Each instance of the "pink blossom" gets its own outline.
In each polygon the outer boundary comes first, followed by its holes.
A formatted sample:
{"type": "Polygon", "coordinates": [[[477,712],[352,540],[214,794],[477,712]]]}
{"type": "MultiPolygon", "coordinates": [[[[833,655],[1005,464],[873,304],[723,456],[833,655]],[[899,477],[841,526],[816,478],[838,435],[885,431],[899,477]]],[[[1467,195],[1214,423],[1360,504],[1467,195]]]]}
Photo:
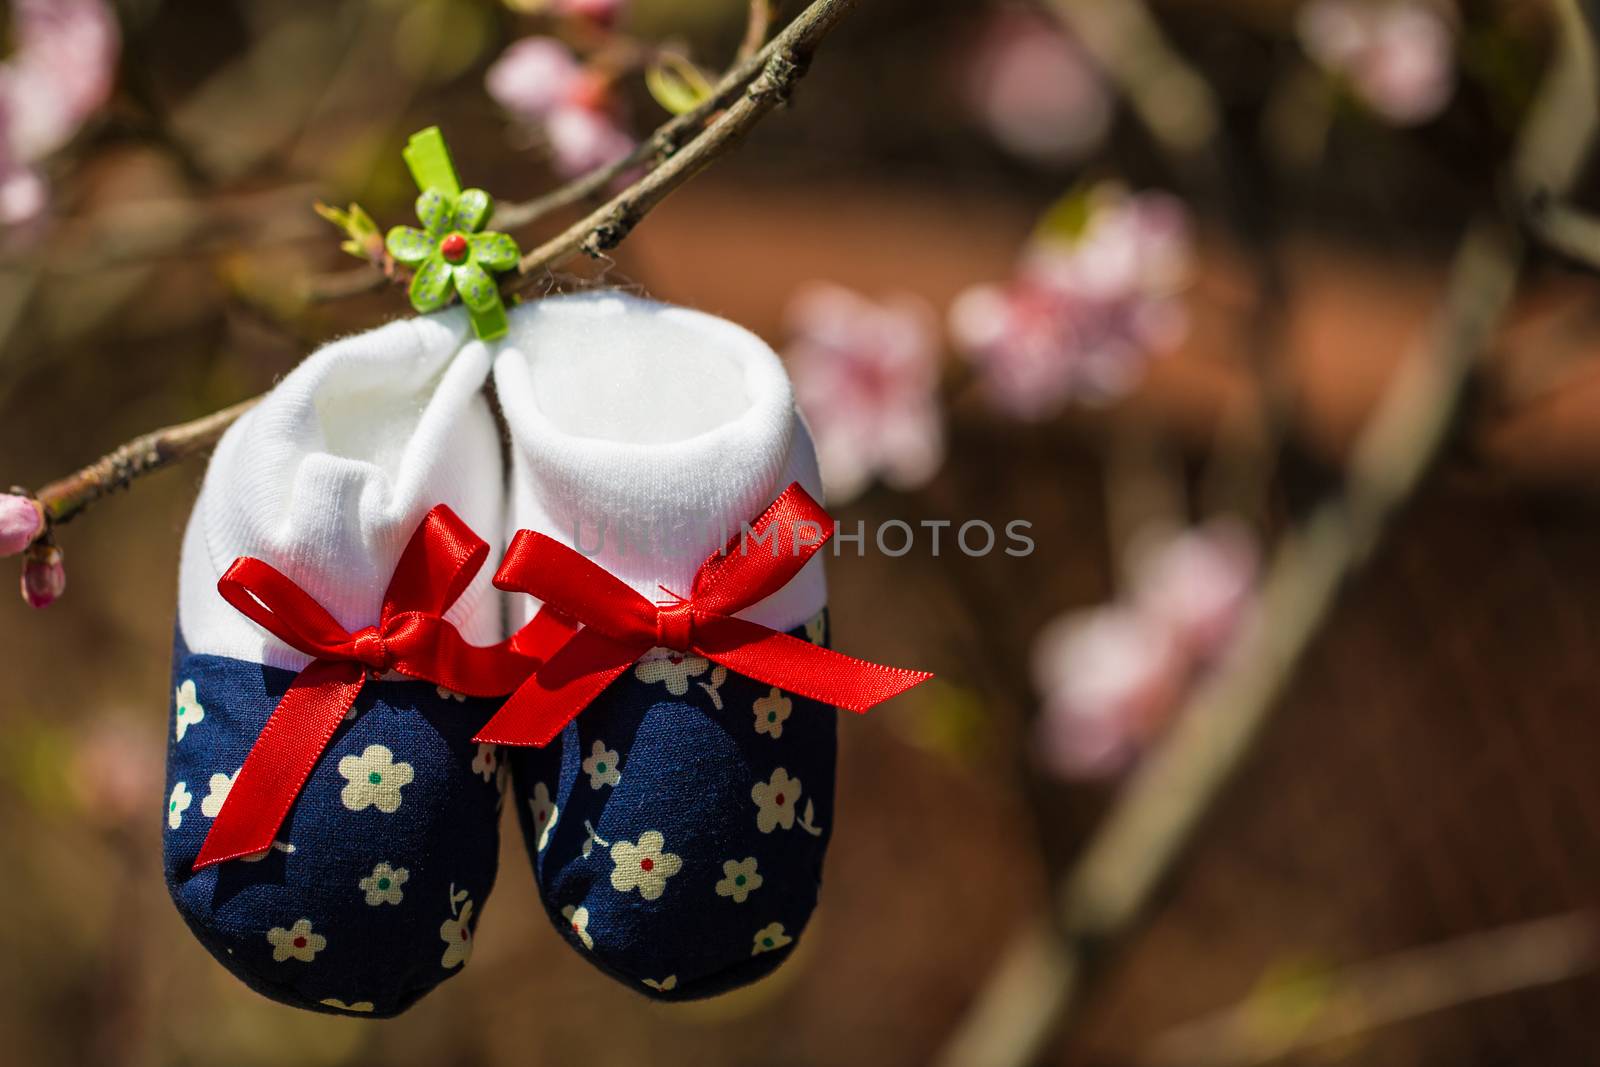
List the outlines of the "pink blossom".
{"type": "Polygon", "coordinates": [[[26,497],[10,494],[0,494],[0,557],[13,556],[26,550],[44,530],[45,523],[42,511],[34,501],[26,497]]]}
{"type": "Polygon", "coordinates": [[[565,176],[574,177],[623,158],[631,151],[635,143],[632,137],[621,129],[605,113],[576,107],[562,107],[551,113],[545,122],[545,131],[558,171],[565,176]]]}
{"type": "Polygon", "coordinates": [[[68,142],[90,115],[104,105],[112,90],[119,39],[117,24],[104,0],[12,0],[12,28],[15,50],[0,66],[0,224],[23,222],[42,211],[48,200],[44,184],[33,165],[68,142]]]}
{"type": "Polygon", "coordinates": [[[1037,728],[1041,754],[1046,766],[1065,777],[1088,778],[1109,776],[1125,769],[1160,726],[1180,695],[1186,667],[1181,650],[1165,627],[1127,607],[1112,605],[1065,616],[1042,632],[1034,644],[1034,680],[1046,697],[1037,728]]]}
{"type": "Polygon", "coordinates": [[[1347,81],[1354,92],[1379,115],[1398,125],[1415,125],[1432,119],[1444,108],[1453,93],[1455,80],[1454,27],[1447,14],[1434,4],[1403,0],[1376,3],[1353,0],[1314,0],[1301,10],[1297,30],[1307,53],[1323,68],[1347,81]]]}
{"type": "Polygon", "coordinates": [[[489,94],[503,107],[517,115],[530,118],[542,118],[565,102],[583,73],[582,65],[566,45],[551,37],[527,37],[511,43],[486,73],[486,86],[489,94]]]}
{"type": "Polygon", "coordinates": [[[1111,122],[1111,101],[1098,72],[1075,41],[1063,31],[1058,21],[1026,7],[1011,4],[1000,9],[976,42],[966,80],[968,106],[1001,145],[1015,154],[1049,163],[1069,162],[1082,157],[1102,140],[1111,122]]]}
{"type": "Polygon", "coordinates": [[[1250,529],[1237,519],[1219,518],[1197,528],[1140,538],[1131,549],[1131,598],[1145,616],[1165,624],[1190,656],[1206,662],[1224,651],[1252,610],[1259,561],[1256,541],[1250,529]]]}
{"type": "Polygon", "coordinates": [[[1100,404],[1124,396],[1139,381],[1152,354],[1175,347],[1188,330],[1180,292],[1189,275],[1191,255],[1188,216],[1180,201],[1161,193],[1130,194],[1109,183],[1086,194],[1085,219],[1076,234],[1043,234],[1024,249],[1015,278],[1008,283],[975,286],[959,296],[951,308],[951,329],[957,343],[978,369],[993,404],[1014,417],[1035,421],[1056,414],[1068,400],[1100,404]]]}
{"type": "Polygon", "coordinates": [[[799,403],[815,436],[825,485],[837,499],[850,499],[878,476],[897,488],[913,488],[928,481],[943,461],[943,435],[937,395],[940,349],[936,318],[919,298],[899,294],[877,302],[836,285],[815,283],[797,293],[786,314],[792,339],[786,351],[799,403]]]}
{"type": "Polygon", "coordinates": [[[1192,529],[1147,531],[1136,537],[1130,552],[1130,582],[1122,597],[1108,605],[1068,614],[1045,628],[1033,643],[1033,675],[1043,700],[1036,731],[1042,759],[1051,770],[1067,778],[1107,777],[1124,771],[1167,726],[1189,691],[1237,639],[1254,610],[1258,552],[1253,534],[1238,520],[1223,517],[1192,529]]]}
{"type": "Polygon", "coordinates": [[[542,131],[559,174],[573,177],[626,156],[635,142],[617,123],[605,78],[586,69],[567,46],[553,38],[535,36],[513,42],[488,70],[485,84],[490,95],[519,120],[542,131]]]}
{"type": "Polygon", "coordinates": [[[35,543],[25,554],[21,584],[21,591],[24,599],[32,608],[46,608],[63,594],[66,582],[62,553],[54,546],[35,543]]]}

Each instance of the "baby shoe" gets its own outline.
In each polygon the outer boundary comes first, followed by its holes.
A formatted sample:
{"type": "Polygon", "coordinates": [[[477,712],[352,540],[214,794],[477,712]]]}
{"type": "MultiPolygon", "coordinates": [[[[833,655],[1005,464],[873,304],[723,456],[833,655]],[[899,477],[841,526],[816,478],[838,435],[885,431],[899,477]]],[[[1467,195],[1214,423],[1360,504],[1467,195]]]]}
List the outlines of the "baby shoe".
{"type": "MultiPolygon", "coordinates": [[[[756,980],[789,956],[815,906],[834,815],[835,709],[714,662],[657,627],[655,604],[687,604],[702,593],[706,561],[789,486],[819,494],[816,456],[780,361],[767,345],[742,328],[708,315],[611,292],[548,299],[516,310],[494,362],[495,386],[513,439],[509,526],[523,532],[496,581],[504,588],[543,592],[551,608],[572,609],[553,592],[601,589],[645,619],[629,643],[608,647],[618,658],[579,701],[587,705],[545,746],[510,749],[519,815],[547,912],[559,931],[601,970],[649,995],[670,1000],[707,996],[756,980]]],[[[796,554],[783,579],[770,583],[738,617],[818,646],[827,639],[822,559],[796,554]]],[[[540,745],[549,734],[518,720],[518,693],[480,734],[480,739],[540,745]]],[[[590,616],[586,627],[548,666],[606,627],[590,616]]],[[[525,621],[539,602],[531,596],[512,600],[512,622],[525,621]]],[[[668,631],[688,614],[663,609],[668,631]]]]}
{"type": "Polygon", "coordinates": [[[309,357],[224,435],[211,461],[183,541],[173,675],[175,707],[168,752],[163,864],[171,896],[196,936],[222,965],[265,996],[309,1010],[394,1015],[463,967],[496,872],[499,804],[504,778],[496,749],[471,740],[499,702],[484,698],[515,685],[490,647],[504,639],[501,600],[489,581],[505,525],[501,444],[483,391],[491,358],[459,309],[390,325],[330,344],[309,357]]]}

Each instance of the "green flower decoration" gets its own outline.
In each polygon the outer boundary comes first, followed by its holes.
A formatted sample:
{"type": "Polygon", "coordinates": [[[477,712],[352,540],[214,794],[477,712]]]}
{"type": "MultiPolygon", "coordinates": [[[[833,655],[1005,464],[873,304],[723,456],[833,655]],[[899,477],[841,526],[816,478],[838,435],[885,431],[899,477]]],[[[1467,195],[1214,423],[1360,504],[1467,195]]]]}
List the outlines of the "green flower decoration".
{"type": "Polygon", "coordinates": [[[416,270],[408,292],[414,309],[424,314],[448,305],[454,292],[459,293],[470,314],[476,336],[487,341],[506,334],[508,326],[505,311],[493,274],[514,269],[521,255],[514,239],[503,233],[482,230],[491,212],[492,199],[483,189],[460,189],[443,140],[436,126],[413,135],[404,155],[422,193],[416,201],[416,213],[424,229],[401,226],[390,228],[385,243],[388,253],[398,262],[416,270]]]}

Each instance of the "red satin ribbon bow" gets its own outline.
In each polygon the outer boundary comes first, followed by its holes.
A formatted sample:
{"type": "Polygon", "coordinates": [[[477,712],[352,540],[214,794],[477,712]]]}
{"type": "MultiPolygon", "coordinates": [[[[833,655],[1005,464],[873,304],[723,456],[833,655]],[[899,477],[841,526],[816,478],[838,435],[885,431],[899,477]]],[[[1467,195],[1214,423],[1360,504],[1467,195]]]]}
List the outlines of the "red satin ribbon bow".
{"type": "Polygon", "coordinates": [[[516,689],[539,662],[506,642],[490,647],[470,646],[444,616],[488,559],[489,547],[449,508],[441,504],[430,511],[405,548],[387,590],[378,623],[350,633],[291,579],[261,560],[241,556],[218,581],[219,592],[234,607],[288,645],[315,658],[291,683],[243,764],[195,862],[194,870],[267,849],[335,731],[369,679],[393,670],[470,696],[499,697],[516,689]]]}
{"type": "Polygon", "coordinates": [[[929,673],[887,667],[850,657],[733,616],[785,586],[834,532],[831,517],[797,484],[792,484],[753,524],[700,566],[689,597],[664,605],[655,604],[573,549],[544,535],[524,530],[516,534],[494,579],[498,588],[530,594],[545,602],[545,608],[583,624],[581,629],[528,678],[477,736],[476,741],[543,747],[614,679],[654,646],[701,656],[763,683],[859,713],[930,678],[929,673]]]}

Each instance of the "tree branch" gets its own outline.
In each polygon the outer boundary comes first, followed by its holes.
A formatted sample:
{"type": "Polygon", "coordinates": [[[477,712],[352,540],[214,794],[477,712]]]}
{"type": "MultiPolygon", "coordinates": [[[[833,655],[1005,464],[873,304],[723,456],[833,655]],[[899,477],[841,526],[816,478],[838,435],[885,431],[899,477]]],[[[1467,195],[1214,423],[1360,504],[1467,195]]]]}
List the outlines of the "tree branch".
{"type": "Polygon", "coordinates": [[[1221,124],[1220,106],[1209,84],[1176,53],[1144,3],[1132,0],[1109,4],[1096,0],[1048,0],[1050,6],[1126,97],[1142,123],[1168,153],[1180,158],[1197,155],[1214,142],[1221,124]]]}
{"type": "Polygon", "coordinates": [[[759,73],[733,104],[681,149],[633,185],[578,222],[523,257],[518,270],[524,275],[557,266],[581,252],[597,258],[621,242],[647,213],[716,158],[735,146],[745,133],[786,99],[805,70],[815,48],[856,0],[815,0],[759,54],[759,73]]]}
{"type": "MultiPolygon", "coordinates": [[[[595,169],[547,193],[527,201],[497,204],[488,228],[507,231],[520,229],[569,206],[601,199],[620,178],[642,167],[657,168],[704,132],[713,118],[739,100],[754,79],[767,72],[781,52],[803,49],[806,56],[855,0],[818,0],[798,16],[783,33],[749,55],[742,51],[706,99],[694,108],[667,121],[618,161],[595,169]]],[[[401,277],[391,278],[373,265],[312,278],[307,295],[313,301],[336,299],[380,289],[401,277]]],[[[742,120],[747,128],[763,117],[770,107],[742,120]]],[[[526,283],[512,275],[502,286],[515,289],[526,283]]],[[[719,145],[708,159],[731,147],[731,142],[719,145]]],[[[747,27],[746,43],[756,27],[747,27]]],[[[776,2],[766,2],[768,9],[776,10],[776,2]]],[[[567,231],[571,234],[584,224],[579,223],[567,231]]],[[[555,259],[537,266],[555,266],[555,259]]],[[[555,251],[554,241],[543,247],[555,251]]],[[[587,233],[576,238],[580,245],[587,233]]],[[[691,174],[680,177],[677,183],[686,180],[691,174]]],[[[522,262],[533,263],[533,255],[522,262]]],[[[631,188],[637,190],[643,179],[631,188]]]]}
{"type": "MultiPolygon", "coordinates": [[[[736,62],[704,103],[663,125],[625,160],[597,171],[535,201],[501,206],[495,216],[497,226],[519,226],[604,189],[619,175],[654,157],[665,161],[592,214],[523,259],[518,283],[526,284],[528,272],[556,265],[582,250],[596,256],[622,242],[639,220],[674,190],[736,144],[740,137],[785,99],[818,44],[856,0],[816,0],[759,53],[736,62]]],[[[46,487],[37,494],[49,529],[66,522],[103,497],[170,463],[208,451],[231,424],[260,399],[254,398],[189,423],[168,427],[139,437],[83,469],[46,487]]],[[[374,267],[315,278],[308,284],[313,294],[345,296],[381,287],[388,279],[374,267]]]]}
{"type": "MultiPolygon", "coordinates": [[[[1016,1067],[1036,1061],[1062,1018],[1079,1002],[1092,965],[1131,931],[1184,853],[1216,799],[1228,785],[1277,705],[1300,659],[1324,626],[1346,581],[1373,551],[1398,510],[1415,494],[1454,428],[1468,382],[1513,296],[1523,252],[1514,221],[1484,220],[1471,227],[1457,255],[1433,337],[1401,367],[1357,443],[1342,493],[1327,500],[1281,541],[1262,588],[1260,621],[1176,715],[1174,728],[1144,762],[1065,879],[1051,921],[1040,921],[1019,934],[938,1061],[944,1067],[1016,1067]]],[[[1520,197],[1562,196],[1571,187],[1597,136],[1597,81],[1592,42],[1576,0],[1560,0],[1561,50],[1518,143],[1511,169],[1520,197]]]]}
{"type": "Polygon", "coordinates": [[[209,451],[234,421],[257,403],[260,398],[253,398],[193,421],[160,429],[134,439],[86,467],[45,487],[36,496],[50,526],[63,525],[101,498],[127,486],[141,476],[183,459],[209,451]]]}
{"type": "Polygon", "coordinates": [[[1476,1001],[1577,978],[1600,967],[1600,926],[1593,912],[1579,911],[1518,923],[1391,955],[1315,976],[1317,992],[1283,1009],[1287,1026],[1262,1026],[1274,1005],[1273,990],[1267,989],[1216,1015],[1174,1029],[1158,1037],[1138,1062],[1145,1067],[1257,1067],[1324,1044],[1351,1040],[1373,1030],[1476,1001]]]}

